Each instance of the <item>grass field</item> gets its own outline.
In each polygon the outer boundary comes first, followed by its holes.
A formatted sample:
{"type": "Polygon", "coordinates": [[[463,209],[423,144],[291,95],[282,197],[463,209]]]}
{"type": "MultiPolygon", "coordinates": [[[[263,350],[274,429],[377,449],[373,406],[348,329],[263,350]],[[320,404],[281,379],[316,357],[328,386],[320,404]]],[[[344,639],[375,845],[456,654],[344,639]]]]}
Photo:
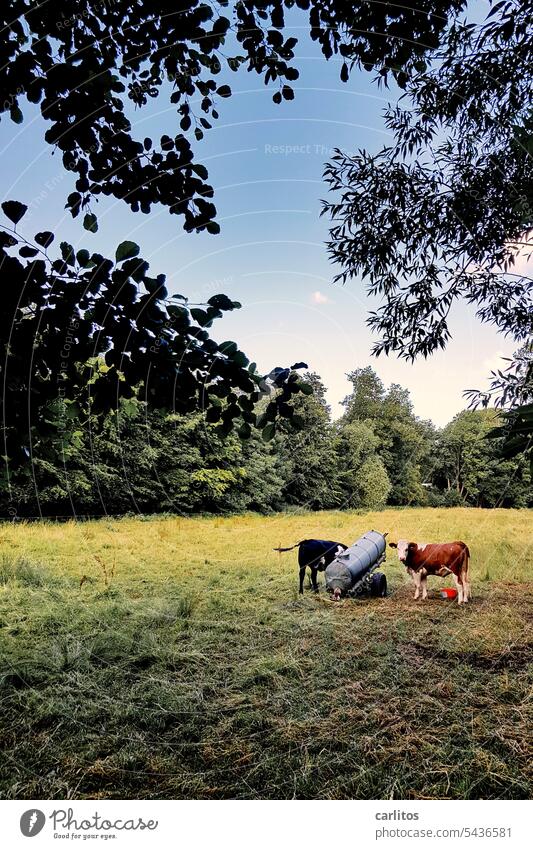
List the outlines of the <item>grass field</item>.
{"type": "Polygon", "coordinates": [[[0,524],[0,689],[2,705],[0,732],[0,795],[5,798],[521,798],[532,796],[533,511],[454,509],[404,509],[371,514],[340,512],[266,517],[121,519],[82,523],[0,524]],[[297,596],[296,552],[280,555],[270,549],[310,536],[351,542],[369,528],[420,541],[462,539],[470,545],[473,601],[464,607],[438,599],[430,590],[446,583],[433,578],[426,603],[412,601],[412,588],[391,549],[385,569],[391,590],[389,598],[332,603],[324,591],[297,596]]]}

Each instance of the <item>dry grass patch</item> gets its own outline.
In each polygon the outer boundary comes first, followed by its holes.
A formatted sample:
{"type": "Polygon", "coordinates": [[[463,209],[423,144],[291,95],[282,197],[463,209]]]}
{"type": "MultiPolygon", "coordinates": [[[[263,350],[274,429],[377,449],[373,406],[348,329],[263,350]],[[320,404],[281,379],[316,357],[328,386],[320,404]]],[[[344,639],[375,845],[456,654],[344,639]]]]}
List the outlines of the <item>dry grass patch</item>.
{"type": "Polygon", "coordinates": [[[377,514],[337,513],[183,520],[174,518],[103,520],[99,522],[2,526],[5,556],[0,563],[0,688],[4,716],[0,732],[0,792],[4,798],[520,798],[532,795],[531,716],[533,589],[531,511],[389,510],[377,514]],[[418,604],[396,558],[385,566],[392,590],[390,598],[333,604],[325,594],[297,596],[296,554],[280,556],[269,549],[314,535],[350,542],[371,527],[420,540],[463,538],[471,547],[474,602],[463,608],[435,597],[418,604]],[[96,558],[115,565],[105,573],[96,558]]]}

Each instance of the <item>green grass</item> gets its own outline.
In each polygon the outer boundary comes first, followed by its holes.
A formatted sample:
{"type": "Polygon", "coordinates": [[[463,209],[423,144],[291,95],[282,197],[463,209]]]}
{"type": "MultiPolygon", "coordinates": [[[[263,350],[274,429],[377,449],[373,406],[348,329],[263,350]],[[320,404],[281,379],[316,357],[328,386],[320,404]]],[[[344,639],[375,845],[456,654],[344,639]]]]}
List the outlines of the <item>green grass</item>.
{"type": "Polygon", "coordinates": [[[81,523],[0,525],[0,691],[3,718],[0,727],[0,793],[3,798],[521,798],[532,796],[531,720],[533,569],[533,511],[404,509],[371,514],[333,512],[269,517],[121,519],[81,523]],[[462,539],[470,546],[473,603],[464,607],[432,597],[417,604],[394,552],[389,552],[386,570],[392,592],[389,598],[332,603],[323,591],[298,597],[296,552],[280,555],[270,549],[314,536],[351,542],[371,527],[420,541],[462,539]]]}

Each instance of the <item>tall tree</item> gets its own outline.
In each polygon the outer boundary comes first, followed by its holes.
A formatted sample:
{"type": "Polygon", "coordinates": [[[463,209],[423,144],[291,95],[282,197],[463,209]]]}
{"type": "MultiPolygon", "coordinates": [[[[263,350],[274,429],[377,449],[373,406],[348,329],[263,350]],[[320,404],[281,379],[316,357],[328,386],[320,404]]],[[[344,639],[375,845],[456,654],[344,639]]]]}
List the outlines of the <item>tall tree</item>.
{"type": "MultiPolygon", "coordinates": [[[[430,423],[419,420],[414,414],[408,390],[394,383],[387,390],[371,366],[353,371],[347,375],[353,386],[353,392],[342,401],[346,410],[340,424],[341,432],[351,433],[346,427],[357,423],[368,432],[366,438],[368,445],[372,446],[383,463],[388,479],[387,498],[391,504],[423,503],[425,497],[421,477],[420,466],[427,460],[432,438],[432,428],[430,423]]],[[[365,437],[360,435],[359,439],[365,444],[365,437]]],[[[355,437],[351,434],[350,441],[355,437]]]]}
{"type": "Polygon", "coordinates": [[[499,446],[487,438],[487,434],[499,423],[499,413],[493,409],[483,410],[466,410],[460,413],[444,428],[437,441],[435,448],[433,479],[438,488],[455,495],[455,499],[448,499],[448,503],[463,503],[473,506],[491,507],[502,506],[524,507],[532,503],[533,493],[527,461],[523,456],[504,460],[499,455],[499,446]]]}
{"type": "Polygon", "coordinates": [[[360,421],[343,417],[336,427],[337,432],[336,447],[338,471],[338,480],[343,493],[342,506],[354,508],[375,508],[385,506],[391,487],[389,478],[383,462],[379,456],[380,441],[375,432],[372,420],[360,421]]]}
{"type": "Polygon", "coordinates": [[[279,435],[273,449],[276,455],[279,473],[283,478],[282,499],[285,504],[303,506],[313,509],[323,509],[339,506],[341,502],[341,490],[337,478],[337,466],[334,445],[334,435],[330,420],[330,410],[325,398],[326,389],[318,374],[306,372],[303,377],[310,390],[294,399],[294,415],[297,419],[298,431],[290,428],[290,418],[278,428],[279,435]]]}
{"type": "Polygon", "coordinates": [[[352,385],[352,392],[341,401],[346,410],[344,416],[347,422],[356,420],[360,421],[374,418],[380,414],[382,407],[385,391],[382,381],[371,366],[358,368],[347,374],[347,379],[352,385]]]}
{"type": "MultiPolygon", "coordinates": [[[[476,306],[479,318],[521,343],[531,337],[533,329],[532,280],[515,259],[531,251],[528,234],[533,226],[533,193],[531,176],[532,128],[530,94],[533,77],[533,41],[529,3],[524,0],[504,0],[493,5],[486,20],[480,24],[450,21],[439,49],[407,64],[396,78],[405,91],[404,101],[387,109],[385,119],[394,142],[376,155],[363,151],[354,155],[337,152],[326,169],[326,180],[335,195],[323,208],[333,220],[329,244],[330,256],[340,269],[336,279],[344,281],[363,274],[371,294],[381,297],[381,306],[369,316],[369,324],[380,336],[373,349],[376,354],[394,352],[408,360],[444,348],[450,337],[448,318],[452,306],[459,298],[476,306]]],[[[507,381],[507,403],[521,404],[533,399],[533,372],[530,358],[520,381],[507,381]]]]}

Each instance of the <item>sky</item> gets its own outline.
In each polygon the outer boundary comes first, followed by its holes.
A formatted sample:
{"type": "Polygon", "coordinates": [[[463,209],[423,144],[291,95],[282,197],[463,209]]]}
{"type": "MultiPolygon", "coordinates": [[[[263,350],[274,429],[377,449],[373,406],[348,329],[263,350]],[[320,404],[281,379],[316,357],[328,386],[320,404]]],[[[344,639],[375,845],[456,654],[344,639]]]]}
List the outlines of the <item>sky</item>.
{"type": "MultiPolygon", "coordinates": [[[[1,177],[0,196],[25,202],[30,209],[18,228],[31,235],[41,229],[52,229],[78,248],[85,247],[112,256],[116,245],[127,238],[137,241],[154,274],[166,273],[169,292],[185,294],[192,301],[203,301],[221,291],[242,303],[242,309],[225,315],[210,331],[217,341],[235,340],[261,371],[303,360],[323,378],[334,418],[342,413],[340,402],[351,389],[345,373],[371,364],[386,385],[397,382],[410,390],[416,414],[442,426],[466,405],[463,390],[486,387],[489,370],[502,364],[501,356],[510,356],[516,345],[476,319],[473,309],[464,304],[456,306],[451,319],[452,340],[445,351],[409,365],[393,356],[374,358],[369,355],[374,339],[365,323],[369,310],[373,306],[360,279],[341,286],[332,283],[336,270],[327,257],[328,220],[319,216],[322,201],[328,194],[321,173],[334,147],[350,151],[365,148],[374,153],[391,140],[381,116],[386,104],[397,97],[395,89],[380,89],[367,72],[353,73],[347,85],[339,80],[340,60],[326,62],[306,34],[305,19],[294,13],[290,34],[300,38],[297,64],[301,76],[293,85],[296,100],[276,105],[271,100],[274,88],[265,86],[260,76],[242,70],[219,81],[230,82],[234,95],[220,103],[220,117],[201,142],[193,142],[197,159],[208,167],[222,232],[218,235],[186,234],[181,219],[157,207],[148,215],[131,213],[122,203],[105,198],[93,208],[100,220],[97,235],[83,230],[80,218],[73,221],[63,207],[74,181],[42,137],[47,126],[34,106],[21,104],[25,122],[17,127],[3,116],[0,125],[1,177]]],[[[129,112],[136,138],[180,131],[175,106],[162,96],[145,109],[129,112]]]]}

